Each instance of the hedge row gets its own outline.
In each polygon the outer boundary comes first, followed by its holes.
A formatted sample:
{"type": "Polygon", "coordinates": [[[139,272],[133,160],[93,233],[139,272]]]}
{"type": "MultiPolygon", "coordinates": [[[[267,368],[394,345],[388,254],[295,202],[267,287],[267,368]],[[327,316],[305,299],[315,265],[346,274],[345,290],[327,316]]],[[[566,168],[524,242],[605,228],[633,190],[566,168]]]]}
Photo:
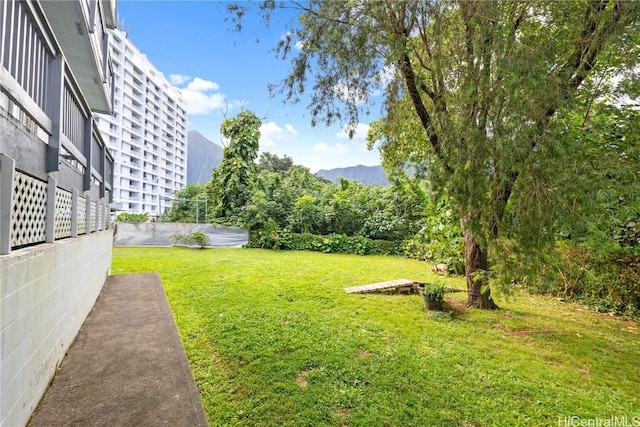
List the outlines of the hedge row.
{"type": "Polygon", "coordinates": [[[315,235],[308,233],[292,233],[284,231],[265,230],[251,231],[248,247],[257,248],[264,248],[280,250],[302,250],[323,252],[365,255],[404,255],[403,242],[399,241],[371,240],[361,236],[347,236],[343,234],[333,234],[326,236],[315,235]]]}

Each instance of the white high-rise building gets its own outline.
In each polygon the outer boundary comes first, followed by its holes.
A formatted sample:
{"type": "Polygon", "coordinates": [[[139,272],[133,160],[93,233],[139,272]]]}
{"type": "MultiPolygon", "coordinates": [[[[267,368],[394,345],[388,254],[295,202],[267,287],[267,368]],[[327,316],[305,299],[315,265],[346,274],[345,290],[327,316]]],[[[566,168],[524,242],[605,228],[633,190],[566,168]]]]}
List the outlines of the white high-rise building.
{"type": "Polygon", "coordinates": [[[110,33],[109,41],[114,79],[113,86],[113,114],[99,116],[98,125],[105,141],[114,157],[113,188],[113,208],[123,211],[156,215],[171,204],[170,199],[176,191],[186,186],[187,150],[187,124],[186,113],[179,89],[169,83],[165,77],[129,39],[124,31],[113,29],[110,33]]]}

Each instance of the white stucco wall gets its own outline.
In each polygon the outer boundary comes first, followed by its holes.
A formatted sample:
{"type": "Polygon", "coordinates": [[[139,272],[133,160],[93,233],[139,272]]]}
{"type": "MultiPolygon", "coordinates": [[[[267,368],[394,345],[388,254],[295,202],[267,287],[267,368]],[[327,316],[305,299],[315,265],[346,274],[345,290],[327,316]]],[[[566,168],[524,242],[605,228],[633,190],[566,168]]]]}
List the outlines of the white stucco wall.
{"type": "Polygon", "coordinates": [[[112,255],[112,230],[107,230],[75,238],[13,251],[8,255],[0,256],[0,427],[25,426],[46,389],[59,364],[94,304],[110,271],[112,255]]]}

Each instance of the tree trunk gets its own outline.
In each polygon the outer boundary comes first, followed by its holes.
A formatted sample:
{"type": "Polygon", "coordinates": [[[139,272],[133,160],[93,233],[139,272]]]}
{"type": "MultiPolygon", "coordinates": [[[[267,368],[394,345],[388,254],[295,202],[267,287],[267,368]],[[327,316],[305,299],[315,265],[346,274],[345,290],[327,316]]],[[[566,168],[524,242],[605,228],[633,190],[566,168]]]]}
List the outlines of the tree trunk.
{"type": "Polygon", "coordinates": [[[486,283],[486,278],[481,275],[477,275],[476,272],[488,271],[488,256],[487,249],[478,244],[473,233],[466,227],[464,219],[461,223],[462,232],[465,240],[465,273],[467,285],[468,297],[466,307],[471,308],[490,309],[494,309],[498,308],[491,296],[490,290],[488,287],[483,291],[483,287],[486,283]]]}

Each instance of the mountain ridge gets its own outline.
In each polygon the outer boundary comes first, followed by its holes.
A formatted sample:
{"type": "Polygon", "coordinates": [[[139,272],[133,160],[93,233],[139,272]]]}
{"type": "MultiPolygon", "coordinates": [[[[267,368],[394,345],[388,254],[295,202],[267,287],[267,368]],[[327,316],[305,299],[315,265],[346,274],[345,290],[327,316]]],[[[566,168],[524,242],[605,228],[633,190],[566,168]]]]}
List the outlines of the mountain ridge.
{"type": "Polygon", "coordinates": [[[384,168],[381,165],[375,166],[356,165],[356,166],[328,169],[322,169],[316,172],[315,175],[335,183],[339,182],[339,178],[349,179],[365,185],[374,185],[385,186],[389,185],[384,168]]]}
{"type": "Polygon", "coordinates": [[[197,131],[193,130],[188,132],[187,141],[187,184],[196,183],[205,183],[209,181],[212,171],[222,162],[223,156],[223,148],[205,137],[197,131]]]}
{"type": "MultiPolygon", "coordinates": [[[[223,147],[211,141],[195,130],[188,131],[187,142],[187,184],[198,183],[205,183],[209,181],[212,171],[222,163],[223,157],[223,147]]],[[[367,166],[361,165],[328,169],[322,169],[316,172],[315,175],[334,183],[338,183],[340,178],[352,180],[364,185],[374,185],[385,186],[389,185],[384,169],[380,166],[367,166]]]]}

